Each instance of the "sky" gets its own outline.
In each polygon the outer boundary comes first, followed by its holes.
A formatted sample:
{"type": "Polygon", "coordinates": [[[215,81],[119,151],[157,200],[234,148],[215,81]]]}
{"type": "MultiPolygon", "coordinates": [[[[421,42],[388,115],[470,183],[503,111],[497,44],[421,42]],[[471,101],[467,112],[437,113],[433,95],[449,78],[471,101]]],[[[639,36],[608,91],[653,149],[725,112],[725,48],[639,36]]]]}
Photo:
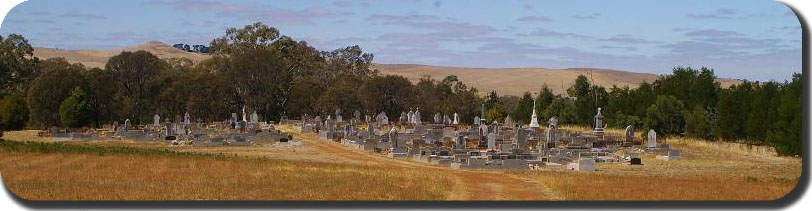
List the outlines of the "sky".
{"type": "Polygon", "coordinates": [[[212,39],[223,36],[226,28],[244,26],[258,21],[277,28],[281,33],[306,42],[320,50],[330,50],[355,44],[374,54],[375,63],[401,63],[469,67],[605,68],[666,75],[675,67],[710,67],[720,77],[764,81],[771,80],[784,81],[801,72],[802,54],[801,45],[802,35],[800,22],[790,8],[781,3],[767,0],[672,0],[668,1],[594,0],[569,0],[565,1],[519,0],[494,1],[476,0],[334,0],[328,1],[306,0],[291,1],[215,0],[91,0],[75,1],[53,0],[29,0],[14,7],[7,15],[0,26],[0,35],[22,34],[35,46],[65,49],[114,49],[155,40],[167,43],[208,44],[212,39]]]}

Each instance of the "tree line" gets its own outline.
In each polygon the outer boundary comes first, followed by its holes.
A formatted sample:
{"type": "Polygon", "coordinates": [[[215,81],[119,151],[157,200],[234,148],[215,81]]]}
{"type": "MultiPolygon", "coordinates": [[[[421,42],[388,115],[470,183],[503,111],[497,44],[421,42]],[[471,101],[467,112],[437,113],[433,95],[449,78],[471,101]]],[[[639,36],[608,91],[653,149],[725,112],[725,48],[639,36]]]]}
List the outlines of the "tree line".
{"type": "Polygon", "coordinates": [[[18,34],[0,38],[0,126],[5,130],[53,126],[70,127],[98,126],[128,119],[137,124],[150,123],[154,114],[170,118],[189,112],[194,121],[223,121],[244,108],[256,112],[264,120],[278,120],[283,117],[296,118],[305,114],[327,116],[339,109],[348,117],[355,111],[370,115],[385,112],[391,120],[398,118],[401,112],[419,108],[423,119],[429,121],[435,113],[450,115],[458,113],[462,122],[471,123],[480,113],[480,104],[486,104],[486,122],[502,122],[507,115],[520,122],[529,123],[534,101],[541,123],[554,116],[563,124],[593,126],[597,108],[601,108],[608,126],[620,129],[632,124],[637,128],[656,130],[659,136],[684,136],[708,140],[741,141],[752,144],[775,146],[781,155],[801,155],[802,100],[801,74],[795,74],[790,82],[745,82],[729,87],[721,87],[712,69],[675,68],[671,74],[661,76],[652,83],[645,82],[634,88],[614,86],[607,88],[593,84],[582,74],[564,94],[554,94],[545,84],[536,95],[527,92],[520,96],[500,96],[493,91],[480,98],[477,89],[468,86],[453,75],[440,79],[424,76],[415,83],[402,76],[382,75],[371,67],[374,55],[364,52],[358,45],[329,51],[320,51],[302,41],[297,41],[262,23],[257,23],[240,28],[228,28],[222,37],[214,39],[210,45],[211,58],[197,63],[185,58],[161,59],[147,51],[123,52],[110,58],[103,68],[90,68],[58,58],[41,60],[33,56],[33,49],[26,39],[18,34]]]}

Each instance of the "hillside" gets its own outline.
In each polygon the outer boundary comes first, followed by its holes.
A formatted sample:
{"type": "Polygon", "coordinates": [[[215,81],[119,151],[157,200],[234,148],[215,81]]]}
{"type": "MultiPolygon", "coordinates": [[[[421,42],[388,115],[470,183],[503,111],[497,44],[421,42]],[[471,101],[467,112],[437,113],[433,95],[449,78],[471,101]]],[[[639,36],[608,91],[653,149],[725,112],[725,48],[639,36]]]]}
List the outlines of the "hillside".
{"type": "Polygon", "coordinates": [[[161,58],[178,58],[185,57],[197,62],[207,59],[210,56],[203,54],[183,51],[161,42],[155,41],[151,41],[146,43],[115,50],[65,50],[49,48],[34,47],[34,56],[44,59],[58,57],[62,57],[71,62],[79,62],[89,67],[96,67],[103,68],[109,58],[118,54],[123,51],[137,51],[142,50],[150,52],[161,58]]]}
{"type": "MultiPolygon", "coordinates": [[[[427,75],[436,80],[441,80],[449,75],[456,75],[458,79],[471,86],[475,87],[482,93],[489,92],[493,90],[502,95],[514,95],[519,96],[526,91],[538,92],[544,83],[557,94],[565,93],[566,88],[571,86],[579,75],[585,75],[594,83],[608,88],[613,85],[635,87],[643,82],[654,82],[659,75],[644,73],[638,73],[616,70],[584,68],[553,69],[541,68],[470,68],[433,66],[409,64],[377,64],[374,66],[384,74],[404,76],[414,82],[418,81],[422,76],[427,75]]],[[[739,82],[738,80],[728,79],[717,79],[725,87],[739,82]]]]}
{"type": "MultiPolygon", "coordinates": [[[[556,93],[561,93],[574,82],[578,75],[585,75],[596,84],[609,88],[613,85],[635,87],[644,81],[653,82],[659,76],[654,74],[629,72],[617,70],[576,68],[562,69],[532,68],[470,68],[434,66],[411,64],[375,64],[374,68],[378,69],[382,74],[403,76],[416,83],[423,75],[428,75],[437,80],[441,80],[449,75],[455,75],[462,81],[470,86],[476,87],[483,94],[492,90],[502,95],[520,95],[526,91],[538,92],[542,85],[546,84],[556,93]]],[[[62,57],[71,62],[80,62],[87,66],[103,68],[109,58],[123,51],[133,51],[144,50],[152,53],[161,58],[174,58],[185,57],[198,62],[210,57],[205,54],[187,52],[172,47],[164,43],[156,41],[151,41],[146,43],[115,50],[66,50],[36,47],[34,52],[34,56],[44,59],[58,57],[62,57]]],[[[725,79],[718,79],[724,87],[737,83],[739,80],[725,79]]]]}

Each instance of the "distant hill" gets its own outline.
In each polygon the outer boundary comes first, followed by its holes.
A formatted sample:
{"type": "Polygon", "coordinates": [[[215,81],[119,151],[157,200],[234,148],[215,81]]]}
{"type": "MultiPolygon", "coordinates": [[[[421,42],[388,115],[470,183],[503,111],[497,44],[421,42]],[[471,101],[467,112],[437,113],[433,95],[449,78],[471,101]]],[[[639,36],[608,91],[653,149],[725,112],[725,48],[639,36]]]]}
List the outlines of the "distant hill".
{"type": "MultiPolygon", "coordinates": [[[[412,64],[374,64],[376,68],[384,74],[405,76],[415,83],[424,75],[428,75],[437,80],[441,80],[449,75],[454,75],[466,84],[476,87],[482,94],[493,90],[502,95],[512,95],[521,96],[526,90],[536,94],[545,83],[555,93],[559,94],[564,93],[567,88],[571,86],[579,75],[584,75],[594,83],[608,88],[613,85],[635,87],[644,81],[651,83],[660,76],[653,74],[604,69],[580,68],[557,69],[537,68],[471,68],[432,66],[412,64]]],[[[717,79],[725,87],[740,82],[732,79],[717,79]]]]}
{"type": "MultiPolygon", "coordinates": [[[[583,74],[596,84],[609,88],[613,85],[634,87],[643,82],[652,82],[657,79],[658,75],[645,73],[638,73],[618,70],[578,68],[560,69],[534,68],[470,68],[433,66],[414,64],[374,64],[374,68],[378,69],[382,74],[403,76],[416,83],[423,75],[428,75],[437,80],[441,80],[449,75],[456,75],[462,81],[470,86],[475,87],[483,94],[494,90],[501,95],[520,95],[527,91],[538,92],[543,84],[547,84],[555,93],[561,93],[574,82],[578,75],[583,74]]],[[[65,50],[49,48],[34,47],[34,56],[44,59],[62,57],[71,62],[79,62],[86,66],[103,68],[109,58],[123,51],[135,51],[142,50],[150,52],[161,58],[188,58],[195,62],[201,61],[210,57],[206,54],[187,52],[158,41],[151,41],[146,43],[115,50],[65,50]]],[[[717,79],[725,87],[740,81],[732,79],[717,79]]]]}
{"type": "Polygon", "coordinates": [[[150,52],[160,58],[188,58],[195,62],[199,62],[210,57],[205,54],[189,52],[178,49],[164,43],[157,41],[151,41],[146,43],[115,50],[65,50],[49,48],[34,47],[34,56],[44,59],[50,58],[61,57],[65,58],[68,62],[79,62],[89,67],[96,67],[103,68],[109,58],[118,54],[123,51],[137,51],[142,50],[150,52]]]}

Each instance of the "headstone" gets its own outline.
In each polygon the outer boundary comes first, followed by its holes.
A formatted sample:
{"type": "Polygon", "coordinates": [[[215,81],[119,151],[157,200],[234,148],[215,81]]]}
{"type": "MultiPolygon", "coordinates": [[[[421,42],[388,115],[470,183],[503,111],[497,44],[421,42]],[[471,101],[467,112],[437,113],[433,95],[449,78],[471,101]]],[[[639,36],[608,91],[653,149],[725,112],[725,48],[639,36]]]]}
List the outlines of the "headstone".
{"type": "Polygon", "coordinates": [[[437,124],[442,124],[442,115],[439,113],[435,113],[434,118],[434,123],[437,124]]]}
{"type": "Polygon", "coordinates": [[[632,142],[633,142],[634,134],[634,126],[632,125],[630,125],[626,127],[625,132],[625,142],[629,143],[632,142]]]}
{"type": "Polygon", "coordinates": [[[259,118],[257,113],[256,112],[255,110],[251,115],[250,119],[251,123],[254,123],[255,124],[259,122],[259,118]]]}
{"type": "Polygon", "coordinates": [[[466,148],[465,144],[465,140],[464,136],[460,136],[462,135],[456,137],[455,146],[456,149],[464,149],[466,148]]]}
{"type": "Polygon", "coordinates": [[[184,119],[183,124],[187,125],[191,124],[190,114],[187,111],[184,115],[184,119]]]}
{"type": "Polygon", "coordinates": [[[505,116],[504,124],[509,127],[513,127],[514,125],[515,124],[513,119],[509,116],[507,116],[506,118],[505,116]]]}
{"type": "Polygon", "coordinates": [[[548,121],[549,126],[556,126],[557,128],[558,121],[556,117],[551,117],[548,121]]]}
{"type": "Polygon", "coordinates": [[[373,118],[369,115],[365,115],[364,118],[364,122],[369,124],[370,122],[371,124],[372,119],[373,118]]]}
{"type": "Polygon", "coordinates": [[[417,110],[414,114],[413,120],[413,124],[418,125],[422,123],[421,116],[419,109],[418,107],[417,110]]]}
{"type": "Polygon", "coordinates": [[[656,148],[657,146],[656,136],[657,136],[656,132],[654,130],[650,130],[647,135],[648,144],[647,147],[650,148],[656,148]]]}
{"type": "Polygon", "coordinates": [[[353,114],[354,115],[354,119],[358,121],[361,121],[360,116],[361,118],[361,113],[357,110],[355,110],[353,114]]]}
{"type": "Polygon", "coordinates": [[[603,117],[600,106],[597,111],[597,113],[595,117],[595,123],[594,134],[600,136],[604,134],[604,131],[605,127],[602,120],[603,120],[603,117]]]}
{"type": "Polygon", "coordinates": [[[404,125],[409,123],[409,117],[407,113],[405,112],[401,112],[401,114],[399,120],[401,125],[404,125]]]}
{"type": "Polygon", "coordinates": [[[340,122],[339,123],[343,122],[343,118],[341,114],[341,110],[340,109],[336,109],[335,113],[336,117],[336,122],[340,122]]]}
{"type": "Polygon", "coordinates": [[[232,113],[231,116],[231,120],[230,118],[231,123],[235,123],[233,124],[232,125],[236,124],[237,120],[238,122],[238,117],[237,113],[232,113]]]}
{"type": "Polygon", "coordinates": [[[523,150],[526,148],[527,142],[527,131],[524,129],[516,129],[516,141],[518,149],[523,150]]]}
{"type": "Polygon", "coordinates": [[[393,148],[402,148],[402,146],[399,146],[398,141],[398,133],[395,127],[393,125],[390,130],[388,135],[390,144],[392,147],[393,148]]]}
{"type": "Polygon", "coordinates": [[[547,135],[547,146],[548,148],[552,148],[555,147],[555,144],[557,140],[558,136],[557,126],[555,124],[551,124],[548,126],[547,135]]]}
{"type": "Polygon", "coordinates": [[[449,125],[452,124],[452,121],[450,117],[446,114],[443,117],[443,124],[449,125]]]}
{"type": "Polygon", "coordinates": [[[454,117],[452,124],[454,125],[458,125],[459,123],[459,118],[457,113],[454,113],[453,117],[454,117]]]}
{"type": "Polygon", "coordinates": [[[131,129],[131,124],[129,119],[126,119],[125,121],[124,128],[124,132],[125,132],[131,129]]]}
{"type": "Polygon", "coordinates": [[[157,114],[156,113],[153,117],[153,126],[156,127],[160,127],[160,116],[157,114]]]}
{"type": "Polygon", "coordinates": [[[474,124],[476,125],[480,125],[480,122],[481,120],[479,116],[475,116],[474,119],[474,124]]]}
{"type": "Polygon", "coordinates": [[[538,119],[536,111],[536,100],[534,99],[533,109],[531,117],[531,122],[529,125],[529,127],[534,128],[538,128],[539,126],[538,119]]]}
{"type": "Polygon", "coordinates": [[[173,136],[174,134],[173,130],[173,126],[170,121],[166,121],[165,124],[165,137],[173,136]]]}
{"type": "Polygon", "coordinates": [[[487,141],[488,151],[495,151],[496,149],[496,134],[492,133],[489,133],[487,136],[487,141]]]}
{"type": "Polygon", "coordinates": [[[411,107],[409,111],[407,114],[407,123],[409,124],[413,124],[414,122],[414,113],[411,109],[411,107]]]}
{"type": "Polygon", "coordinates": [[[384,125],[389,125],[389,121],[387,116],[385,112],[382,112],[377,115],[376,120],[378,124],[379,125],[383,126],[384,125]]]}

